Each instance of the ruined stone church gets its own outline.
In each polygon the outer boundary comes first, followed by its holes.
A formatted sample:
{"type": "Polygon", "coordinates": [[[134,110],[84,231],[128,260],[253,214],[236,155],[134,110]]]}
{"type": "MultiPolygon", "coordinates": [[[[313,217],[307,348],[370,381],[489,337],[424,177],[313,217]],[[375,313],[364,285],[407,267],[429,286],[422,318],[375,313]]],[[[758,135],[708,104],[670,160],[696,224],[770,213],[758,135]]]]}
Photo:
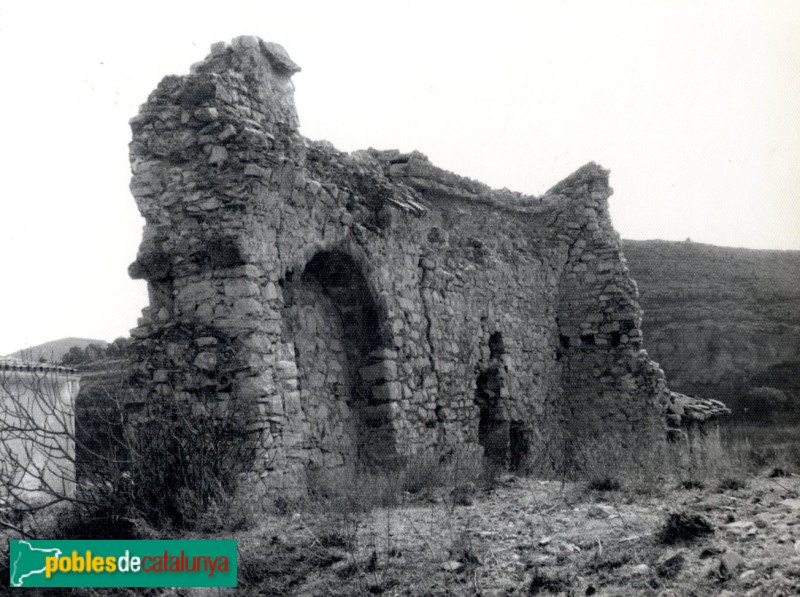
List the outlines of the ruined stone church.
{"type": "Polygon", "coordinates": [[[145,220],[144,239],[129,274],[148,283],[150,303],[132,334],[141,348],[136,373],[152,395],[175,394],[189,402],[211,394],[219,408],[246,411],[248,428],[263,439],[253,469],[279,484],[292,482],[299,470],[364,463],[378,465],[427,450],[475,448],[497,463],[516,466],[544,445],[568,441],[572,432],[660,441],[680,419],[661,371],[643,349],[637,293],[610,220],[608,171],[591,162],[538,197],[498,190],[435,167],[423,154],[369,149],[348,154],[301,136],[293,98],[292,75],[300,70],[281,46],[249,36],[212,46],[210,55],[187,75],[165,77],[131,121],[131,190],[145,220]]]}

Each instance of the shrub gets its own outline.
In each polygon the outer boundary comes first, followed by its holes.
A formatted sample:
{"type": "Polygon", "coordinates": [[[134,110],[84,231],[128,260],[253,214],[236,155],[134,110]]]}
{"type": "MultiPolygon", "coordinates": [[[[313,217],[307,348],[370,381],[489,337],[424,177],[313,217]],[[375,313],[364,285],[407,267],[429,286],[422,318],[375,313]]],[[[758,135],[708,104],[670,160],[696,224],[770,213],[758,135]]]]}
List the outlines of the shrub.
{"type": "Polygon", "coordinates": [[[772,420],[792,407],[792,404],[785,392],[777,388],[766,386],[758,386],[750,389],[740,402],[740,405],[748,420],[767,422],[772,420]]]}
{"type": "Polygon", "coordinates": [[[719,490],[738,490],[746,488],[746,481],[738,477],[730,476],[731,477],[726,477],[720,480],[718,487],[719,490]]]}
{"type": "Polygon", "coordinates": [[[589,490],[604,492],[613,491],[617,491],[621,489],[622,485],[619,480],[616,479],[609,476],[602,476],[604,477],[595,478],[590,480],[588,486],[589,490]]]}
{"type": "Polygon", "coordinates": [[[454,537],[448,550],[450,559],[466,565],[476,566],[482,563],[479,557],[476,555],[471,533],[465,529],[454,537]]]}
{"type": "Polygon", "coordinates": [[[398,467],[398,474],[402,476],[401,490],[413,494],[419,494],[436,487],[442,487],[448,480],[448,468],[442,456],[431,451],[403,458],[398,467]]]}
{"type": "Polygon", "coordinates": [[[574,585],[574,580],[563,573],[555,574],[548,574],[538,570],[533,573],[528,589],[529,595],[536,595],[544,593],[563,594],[569,593],[570,589],[574,585]]]}
{"type": "MultiPolygon", "coordinates": [[[[211,388],[188,397],[171,394],[147,395],[133,412],[130,393],[122,398],[106,393],[92,397],[89,419],[76,419],[73,403],[56,398],[46,370],[35,383],[28,384],[23,395],[14,383],[0,378],[5,397],[0,408],[0,496],[5,496],[6,507],[0,510],[0,526],[31,537],[47,520],[46,509],[63,504],[71,504],[68,515],[59,520],[65,536],[91,538],[129,538],[145,527],[216,530],[246,525],[245,512],[234,500],[239,480],[260,447],[257,437],[246,429],[248,410],[211,388]],[[47,464],[38,471],[39,488],[36,503],[25,499],[27,489],[22,484],[34,461],[32,448],[21,454],[19,446],[47,446],[47,464]],[[100,435],[106,442],[102,453],[85,439],[100,435]],[[55,472],[45,478],[43,470],[55,472]],[[47,417],[33,415],[41,410],[47,417]]],[[[51,529],[50,535],[58,534],[57,529],[51,529]]]]}
{"type": "Polygon", "coordinates": [[[679,487],[686,490],[699,489],[704,489],[705,485],[702,481],[695,479],[686,479],[680,482],[679,487]]]}
{"type": "Polygon", "coordinates": [[[662,544],[670,545],[681,542],[690,542],[706,535],[712,534],[714,530],[710,523],[700,515],[683,512],[673,512],[668,515],[666,520],[658,534],[658,539],[662,544]]]}

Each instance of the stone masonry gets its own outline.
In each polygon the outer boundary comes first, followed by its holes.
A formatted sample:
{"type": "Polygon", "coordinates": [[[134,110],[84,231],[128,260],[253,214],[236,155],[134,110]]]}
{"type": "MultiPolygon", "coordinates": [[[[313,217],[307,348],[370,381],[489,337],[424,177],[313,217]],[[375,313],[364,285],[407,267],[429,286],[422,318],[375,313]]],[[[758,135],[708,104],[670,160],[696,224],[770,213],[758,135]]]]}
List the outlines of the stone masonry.
{"type": "Polygon", "coordinates": [[[482,448],[487,457],[503,464],[518,464],[530,453],[581,433],[596,436],[613,431],[623,442],[665,438],[667,414],[676,416],[662,372],[643,349],[637,292],[610,221],[608,171],[591,162],[538,198],[495,189],[434,167],[423,154],[369,149],[347,154],[299,135],[291,76],[300,70],[281,46],[248,36],[212,46],[211,54],[187,76],[166,76],[131,123],[131,190],[146,222],[143,241],[129,274],[148,281],[150,302],[133,334],[142,350],[136,371],[152,395],[177,394],[188,401],[211,390],[220,406],[247,413],[248,426],[264,440],[252,469],[278,486],[294,483],[303,470],[363,463],[380,465],[428,449],[482,448]]]}

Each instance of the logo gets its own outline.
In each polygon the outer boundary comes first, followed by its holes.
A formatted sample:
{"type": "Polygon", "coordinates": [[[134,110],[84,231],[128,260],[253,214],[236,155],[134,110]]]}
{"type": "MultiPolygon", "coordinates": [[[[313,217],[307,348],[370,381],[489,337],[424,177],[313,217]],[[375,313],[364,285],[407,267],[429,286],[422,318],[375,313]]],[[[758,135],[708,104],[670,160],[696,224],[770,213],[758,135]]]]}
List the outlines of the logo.
{"type": "Polygon", "coordinates": [[[10,542],[10,587],[237,587],[237,546],[234,540],[142,540],[138,541],[42,540],[15,540],[10,542]]]}

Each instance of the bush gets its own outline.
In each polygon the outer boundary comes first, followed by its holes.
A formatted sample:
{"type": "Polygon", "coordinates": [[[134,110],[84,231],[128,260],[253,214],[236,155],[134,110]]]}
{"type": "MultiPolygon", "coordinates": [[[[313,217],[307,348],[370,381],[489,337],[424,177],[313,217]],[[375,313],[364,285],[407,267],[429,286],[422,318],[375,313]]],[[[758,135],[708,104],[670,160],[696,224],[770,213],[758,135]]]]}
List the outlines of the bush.
{"type": "Polygon", "coordinates": [[[714,530],[710,523],[700,515],[683,512],[674,512],[669,514],[658,535],[658,539],[662,544],[670,545],[682,542],[690,542],[707,535],[712,534],[714,530]]]}
{"type": "Polygon", "coordinates": [[[751,388],[749,392],[741,399],[740,406],[748,419],[756,421],[771,421],[782,414],[789,410],[792,404],[784,391],[773,387],[765,386],[751,388]]]}
{"type": "Polygon", "coordinates": [[[604,477],[595,478],[590,480],[588,486],[589,490],[604,492],[613,491],[617,491],[621,489],[622,485],[619,480],[608,476],[602,476],[604,477]]]}
{"type": "Polygon", "coordinates": [[[70,504],[69,515],[60,519],[61,531],[51,528],[49,535],[65,533],[65,537],[102,538],[131,538],[144,527],[216,530],[247,525],[246,512],[235,501],[238,483],[261,447],[258,436],[247,430],[249,411],[228,394],[203,389],[189,397],[159,394],[133,401],[128,392],[123,399],[107,393],[93,396],[89,417],[76,420],[73,404],[60,398],[46,369],[35,382],[28,383],[23,392],[15,379],[0,379],[4,395],[0,416],[0,492],[6,507],[0,509],[0,525],[20,535],[36,536],[49,507],[70,504]],[[36,446],[47,447],[47,463],[38,469],[36,502],[26,499],[36,446]],[[102,453],[84,440],[104,437],[102,453]]]}
{"type": "Polygon", "coordinates": [[[679,483],[679,488],[687,490],[700,489],[704,489],[706,484],[699,480],[690,478],[684,480],[679,483]]]}
{"type": "Polygon", "coordinates": [[[726,477],[721,479],[718,485],[718,490],[738,490],[746,488],[746,482],[742,479],[738,477],[726,477]]]}
{"type": "Polygon", "coordinates": [[[130,480],[126,497],[132,508],[152,524],[192,528],[210,508],[224,508],[233,499],[240,476],[246,471],[256,447],[252,437],[244,430],[244,423],[229,404],[222,413],[213,396],[207,396],[205,403],[181,404],[177,402],[150,405],[142,421],[128,431],[130,448],[129,469],[130,480]]]}
{"type": "Polygon", "coordinates": [[[568,594],[572,586],[575,584],[574,579],[567,576],[563,573],[552,575],[537,570],[533,574],[528,589],[529,595],[536,595],[544,593],[557,594],[568,594]]]}

